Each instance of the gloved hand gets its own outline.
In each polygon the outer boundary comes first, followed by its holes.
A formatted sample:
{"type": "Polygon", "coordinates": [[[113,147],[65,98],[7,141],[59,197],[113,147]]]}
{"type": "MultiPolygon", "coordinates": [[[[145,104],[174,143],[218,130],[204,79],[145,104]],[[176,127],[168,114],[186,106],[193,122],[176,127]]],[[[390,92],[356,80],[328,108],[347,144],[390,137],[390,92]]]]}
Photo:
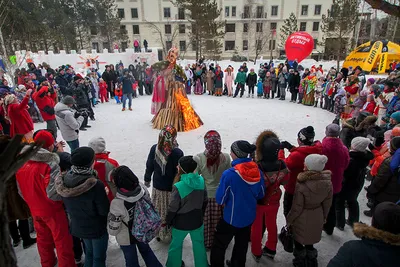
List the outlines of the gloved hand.
{"type": "Polygon", "coordinates": [[[148,189],[150,186],[150,182],[145,182],[145,185],[148,189]]]}
{"type": "Polygon", "coordinates": [[[285,149],[291,150],[294,146],[288,142],[287,141],[283,141],[282,143],[281,141],[281,148],[283,149],[287,148],[285,149]]]}
{"type": "Polygon", "coordinates": [[[75,120],[76,119],[80,117],[81,115],[81,113],[77,111],[76,111],[74,115],[75,120]]]}

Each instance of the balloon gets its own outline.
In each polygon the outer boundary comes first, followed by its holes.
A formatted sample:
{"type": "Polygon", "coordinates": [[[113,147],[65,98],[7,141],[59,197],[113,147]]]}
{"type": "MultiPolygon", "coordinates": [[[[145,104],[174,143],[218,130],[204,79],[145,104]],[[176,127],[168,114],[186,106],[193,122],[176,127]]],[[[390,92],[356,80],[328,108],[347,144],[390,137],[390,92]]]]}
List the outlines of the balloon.
{"type": "Polygon", "coordinates": [[[306,32],[296,32],[292,34],[291,34],[286,41],[285,46],[286,55],[288,60],[297,60],[298,63],[309,56],[311,53],[314,47],[314,41],[312,36],[306,32]]]}

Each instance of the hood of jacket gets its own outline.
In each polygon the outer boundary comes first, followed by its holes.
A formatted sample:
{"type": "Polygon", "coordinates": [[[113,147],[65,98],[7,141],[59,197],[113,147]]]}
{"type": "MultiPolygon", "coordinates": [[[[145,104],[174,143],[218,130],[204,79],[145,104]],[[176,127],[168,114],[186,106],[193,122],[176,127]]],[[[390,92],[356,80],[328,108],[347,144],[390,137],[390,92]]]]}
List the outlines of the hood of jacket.
{"type": "Polygon", "coordinates": [[[184,183],[191,188],[195,190],[200,190],[204,189],[204,181],[203,177],[196,173],[190,173],[186,174],[182,174],[180,180],[180,181],[184,183]]]}
{"type": "MultiPolygon", "coordinates": [[[[53,153],[45,149],[41,148],[41,149],[29,159],[32,161],[49,163],[50,162],[54,162],[58,164],[59,164],[60,160],[58,155],[55,153],[53,153]]],[[[30,146],[26,146],[22,149],[21,153],[22,153],[28,149],[29,147],[30,146]]]]}
{"type": "Polygon", "coordinates": [[[372,115],[367,117],[357,126],[355,128],[356,131],[366,130],[367,129],[371,126],[375,125],[376,122],[378,118],[377,117],[372,115]]]}
{"type": "Polygon", "coordinates": [[[261,176],[260,171],[257,164],[254,162],[249,158],[241,158],[233,161],[232,164],[234,168],[234,171],[241,177],[243,181],[250,185],[256,184],[256,183],[260,182],[261,176]]]}
{"type": "Polygon", "coordinates": [[[299,174],[297,178],[297,182],[305,184],[310,191],[314,193],[319,193],[317,192],[321,190],[321,182],[327,185],[328,186],[332,186],[331,177],[331,171],[327,170],[325,170],[321,172],[313,171],[305,171],[299,174]]]}
{"type": "Polygon", "coordinates": [[[56,104],[54,108],[55,112],[61,112],[66,110],[70,110],[71,108],[64,104],[60,102],[56,104]]]}
{"type": "Polygon", "coordinates": [[[118,198],[128,202],[131,203],[137,202],[139,200],[145,195],[146,191],[146,190],[141,183],[136,189],[132,191],[124,192],[118,189],[117,193],[116,194],[116,198],[118,198]]]}
{"type": "Polygon", "coordinates": [[[363,239],[367,239],[379,241],[383,242],[390,245],[396,246],[400,246],[400,235],[392,234],[392,233],[381,230],[368,225],[360,223],[355,223],[353,229],[354,235],[359,238],[363,239]]]}
{"type": "Polygon", "coordinates": [[[374,157],[375,157],[373,153],[369,151],[364,152],[354,151],[350,151],[349,154],[351,159],[357,160],[358,161],[362,161],[366,164],[365,167],[367,167],[368,166],[370,161],[374,159],[374,157]]]}
{"type": "Polygon", "coordinates": [[[96,185],[98,179],[91,174],[77,174],[70,171],[65,174],[65,176],[56,181],[56,187],[57,193],[63,197],[75,197],[80,195],[88,191],[96,185]]]}
{"type": "Polygon", "coordinates": [[[257,138],[256,143],[257,148],[255,153],[256,157],[256,161],[260,166],[263,171],[274,171],[285,168],[285,165],[281,167],[282,163],[278,159],[279,150],[278,145],[280,145],[279,139],[275,132],[270,130],[266,130],[261,133],[257,138]],[[270,138],[278,139],[278,141],[273,142],[272,140],[268,144],[268,139],[272,139],[270,138]],[[275,148],[278,149],[275,153],[275,148]],[[274,149],[274,152],[269,150],[274,149]]]}

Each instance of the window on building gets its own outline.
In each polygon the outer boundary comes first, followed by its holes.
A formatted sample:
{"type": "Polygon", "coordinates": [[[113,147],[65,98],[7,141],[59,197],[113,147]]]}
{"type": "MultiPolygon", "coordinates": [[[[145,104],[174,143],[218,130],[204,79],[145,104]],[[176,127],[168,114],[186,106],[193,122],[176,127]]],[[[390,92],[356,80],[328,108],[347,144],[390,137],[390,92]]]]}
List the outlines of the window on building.
{"type": "Polygon", "coordinates": [[[275,50],[276,46],[276,40],[269,40],[269,50],[275,50]]]}
{"type": "Polygon", "coordinates": [[[170,24],[166,24],[165,27],[165,34],[171,34],[171,25],[170,24]]]}
{"type": "Polygon", "coordinates": [[[300,31],[306,31],[307,26],[307,22],[300,22],[300,31]]]}
{"type": "Polygon", "coordinates": [[[243,49],[241,50],[246,51],[248,50],[248,40],[243,40],[243,49]]]}
{"type": "Polygon", "coordinates": [[[270,30],[276,30],[277,28],[277,23],[276,22],[272,22],[271,24],[270,22],[270,30]]]}
{"type": "Polygon", "coordinates": [[[232,6],[232,11],[231,9],[232,13],[232,15],[231,13],[232,17],[236,17],[236,6],[232,6]]]}
{"type": "Polygon", "coordinates": [[[225,41],[225,51],[227,51],[234,50],[235,48],[235,41],[225,41]]]}
{"type": "Polygon", "coordinates": [[[138,9],[136,8],[131,8],[131,14],[132,18],[138,18],[138,9]]]}
{"type": "Polygon", "coordinates": [[[139,25],[132,25],[133,33],[133,34],[137,35],[140,34],[139,25]]]}
{"type": "Polygon", "coordinates": [[[263,24],[264,23],[257,23],[256,26],[256,32],[262,32],[263,24]]]}
{"type": "Polygon", "coordinates": [[[314,14],[315,15],[321,15],[321,11],[322,7],[321,5],[315,5],[314,14]]]}
{"type": "Polygon", "coordinates": [[[256,13],[256,18],[263,18],[264,8],[263,6],[257,6],[256,13]]]}
{"type": "Polygon", "coordinates": [[[225,24],[227,25],[225,26],[226,30],[224,31],[229,32],[235,32],[235,24],[233,23],[229,24],[225,24]]]}
{"type": "Polygon", "coordinates": [[[170,8],[165,8],[163,9],[164,13],[164,18],[170,18],[171,16],[171,12],[170,8]]]}
{"type": "Polygon", "coordinates": [[[243,32],[246,33],[248,32],[248,23],[244,23],[243,26],[243,32]]]}
{"type": "Polygon", "coordinates": [[[167,51],[171,49],[172,47],[172,41],[166,41],[166,49],[167,51]]]}
{"type": "Polygon", "coordinates": [[[109,42],[103,42],[102,47],[103,45],[103,49],[107,49],[110,50],[110,47],[109,42]]]}
{"type": "Polygon", "coordinates": [[[308,5],[302,5],[301,8],[301,15],[303,16],[307,16],[308,14],[308,5]]]}
{"type": "Polygon", "coordinates": [[[250,18],[250,7],[248,6],[244,6],[244,9],[242,17],[246,19],[246,18],[250,18]]]}
{"type": "Polygon", "coordinates": [[[90,26],[90,31],[91,35],[97,35],[98,33],[97,27],[93,26],[90,26]]]}
{"type": "Polygon", "coordinates": [[[184,34],[185,32],[186,26],[184,24],[180,24],[179,27],[179,33],[184,34]]]}
{"type": "Polygon", "coordinates": [[[319,31],[319,22],[313,22],[313,31],[319,31]]]}
{"type": "Polygon", "coordinates": [[[121,48],[122,52],[125,52],[128,47],[128,43],[126,42],[122,42],[121,44],[121,48]]]}
{"type": "Polygon", "coordinates": [[[271,6],[271,16],[277,16],[278,14],[278,6],[271,6]]]}
{"type": "Polygon", "coordinates": [[[185,19],[185,9],[183,8],[179,8],[178,11],[178,19],[183,20],[185,19]]]}
{"type": "Polygon", "coordinates": [[[126,34],[127,30],[126,32],[126,25],[120,25],[120,33],[122,34],[126,34]]]}
{"type": "Polygon", "coordinates": [[[231,7],[227,6],[225,8],[225,17],[229,17],[230,13],[230,8],[231,7]]]}
{"type": "Polygon", "coordinates": [[[118,9],[118,16],[120,19],[124,19],[125,18],[125,14],[124,9],[118,9]]]}
{"type": "Polygon", "coordinates": [[[318,41],[318,39],[313,39],[314,41],[314,48],[312,49],[317,49],[318,41]]]}
{"type": "Polygon", "coordinates": [[[99,46],[98,42],[92,42],[92,49],[99,53],[100,51],[99,50],[99,46]]]}
{"type": "Polygon", "coordinates": [[[186,41],[180,41],[179,43],[179,47],[180,51],[186,51],[186,41]]]}

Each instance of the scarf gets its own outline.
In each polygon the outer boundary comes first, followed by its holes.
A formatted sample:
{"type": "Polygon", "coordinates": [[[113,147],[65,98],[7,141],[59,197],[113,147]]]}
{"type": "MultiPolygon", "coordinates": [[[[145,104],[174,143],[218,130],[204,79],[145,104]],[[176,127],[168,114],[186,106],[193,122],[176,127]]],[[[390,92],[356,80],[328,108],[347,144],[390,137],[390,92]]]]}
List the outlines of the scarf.
{"type": "Polygon", "coordinates": [[[97,172],[93,169],[90,167],[78,166],[72,165],[71,167],[71,171],[76,174],[89,175],[95,175],[93,176],[97,177],[97,172]]]}
{"type": "MultiPolygon", "coordinates": [[[[207,132],[204,138],[205,147],[206,149],[204,153],[207,159],[207,167],[209,171],[213,174],[216,172],[221,162],[221,157],[220,157],[222,146],[221,138],[219,133],[214,130],[210,130],[212,131],[207,132]]],[[[222,161],[226,160],[223,156],[222,161]]]]}
{"type": "Polygon", "coordinates": [[[177,131],[176,130],[173,126],[167,125],[161,131],[159,135],[159,138],[158,143],[156,148],[155,157],[156,162],[160,167],[162,171],[162,174],[164,177],[165,173],[165,169],[169,155],[172,153],[173,149],[177,148],[178,144],[176,140],[177,135],[177,131]]]}

